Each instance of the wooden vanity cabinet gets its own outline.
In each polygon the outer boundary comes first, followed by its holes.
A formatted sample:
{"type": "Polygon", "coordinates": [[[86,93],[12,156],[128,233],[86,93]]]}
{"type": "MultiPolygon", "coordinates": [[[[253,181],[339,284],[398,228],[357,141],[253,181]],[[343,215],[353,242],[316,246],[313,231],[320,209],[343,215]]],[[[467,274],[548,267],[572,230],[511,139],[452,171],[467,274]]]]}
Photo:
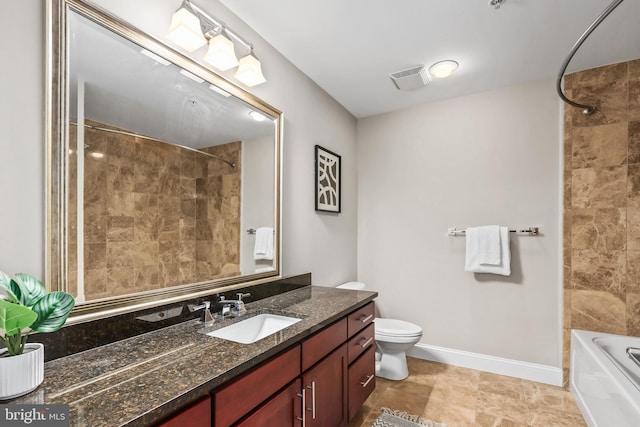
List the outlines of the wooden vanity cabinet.
{"type": "Polygon", "coordinates": [[[375,345],[373,339],[373,302],[323,329],[246,374],[213,392],[213,427],[345,427],[362,405],[375,386],[375,378],[371,377],[375,367],[375,345]]]}
{"type": "Polygon", "coordinates": [[[372,302],[348,315],[348,332],[349,340],[347,344],[348,354],[348,419],[351,420],[357,413],[367,398],[373,391],[375,387],[375,348],[374,303],[372,302]]]}

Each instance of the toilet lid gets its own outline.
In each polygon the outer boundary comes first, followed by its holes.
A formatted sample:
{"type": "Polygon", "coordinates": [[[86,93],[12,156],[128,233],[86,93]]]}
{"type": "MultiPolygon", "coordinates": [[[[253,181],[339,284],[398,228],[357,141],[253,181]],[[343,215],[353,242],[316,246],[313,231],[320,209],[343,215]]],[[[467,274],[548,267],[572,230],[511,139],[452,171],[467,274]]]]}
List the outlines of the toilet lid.
{"type": "Polygon", "coordinates": [[[395,319],[377,318],[375,320],[375,333],[381,335],[404,336],[416,336],[422,334],[422,329],[418,326],[409,322],[395,319]]]}

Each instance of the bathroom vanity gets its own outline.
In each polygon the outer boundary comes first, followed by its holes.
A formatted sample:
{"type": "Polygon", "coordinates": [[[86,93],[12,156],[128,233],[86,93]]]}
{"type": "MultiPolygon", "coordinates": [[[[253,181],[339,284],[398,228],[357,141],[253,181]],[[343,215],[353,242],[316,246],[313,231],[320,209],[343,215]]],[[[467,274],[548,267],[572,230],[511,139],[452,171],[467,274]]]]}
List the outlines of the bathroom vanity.
{"type": "Polygon", "coordinates": [[[346,426],[375,387],[374,299],[378,293],[309,286],[247,304],[248,316],[263,313],[272,313],[301,318],[299,322],[254,343],[242,344],[204,334],[243,319],[225,319],[207,328],[197,321],[190,321],[49,362],[45,366],[45,381],[37,390],[9,403],[69,404],[72,426],[228,426],[302,426],[321,426],[346,426]],[[264,424],[267,418],[273,424],[264,424]]]}

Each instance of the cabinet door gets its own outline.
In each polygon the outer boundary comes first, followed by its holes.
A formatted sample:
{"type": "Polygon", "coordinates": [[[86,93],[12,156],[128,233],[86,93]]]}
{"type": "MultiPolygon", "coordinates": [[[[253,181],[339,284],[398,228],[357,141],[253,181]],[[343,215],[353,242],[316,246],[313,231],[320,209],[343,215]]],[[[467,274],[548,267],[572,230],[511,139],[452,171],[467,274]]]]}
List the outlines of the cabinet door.
{"type": "Polygon", "coordinates": [[[375,387],[375,348],[372,346],[353,363],[349,366],[348,379],[349,386],[348,390],[349,394],[349,420],[355,416],[375,387]]]}
{"type": "Polygon", "coordinates": [[[306,427],[332,427],[347,426],[348,421],[347,412],[347,346],[344,344],[301,376],[306,406],[303,410],[306,427]]]}
{"type": "Polygon", "coordinates": [[[156,425],[156,427],[211,427],[211,399],[207,397],[198,402],[178,412],[169,418],[156,425]]]}
{"type": "Polygon", "coordinates": [[[239,427],[299,427],[301,424],[301,397],[300,393],[302,380],[298,379],[294,381],[285,389],[272,398],[247,418],[236,425],[239,427]]]}

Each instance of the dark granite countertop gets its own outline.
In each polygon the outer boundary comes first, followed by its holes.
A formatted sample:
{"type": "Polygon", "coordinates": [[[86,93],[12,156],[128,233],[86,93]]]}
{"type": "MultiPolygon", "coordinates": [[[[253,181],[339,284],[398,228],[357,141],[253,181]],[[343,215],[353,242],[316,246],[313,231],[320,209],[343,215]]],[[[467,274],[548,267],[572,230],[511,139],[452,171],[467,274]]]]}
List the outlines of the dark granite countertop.
{"type": "Polygon", "coordinates": [[[217,321],[212,327],[206,328],[206,332],[226,326],[247,316],[263,312],[283,313],[303,319],[293,325],[252,344],[241,344],[205,335],[203,325],[195,320],[186,322],[45,363],[45,381],[35,392],[9,402],[17,404],[69,404],[71,426],[111,427],[120,426],[147,426],[206,395],[224,382],[248,370],[357,308],[371,301],[378,295],[374,292],[345,290],[323,287],[309,286],[255,302],[246,304],[248,314],[242,318],[217,321]]]}

